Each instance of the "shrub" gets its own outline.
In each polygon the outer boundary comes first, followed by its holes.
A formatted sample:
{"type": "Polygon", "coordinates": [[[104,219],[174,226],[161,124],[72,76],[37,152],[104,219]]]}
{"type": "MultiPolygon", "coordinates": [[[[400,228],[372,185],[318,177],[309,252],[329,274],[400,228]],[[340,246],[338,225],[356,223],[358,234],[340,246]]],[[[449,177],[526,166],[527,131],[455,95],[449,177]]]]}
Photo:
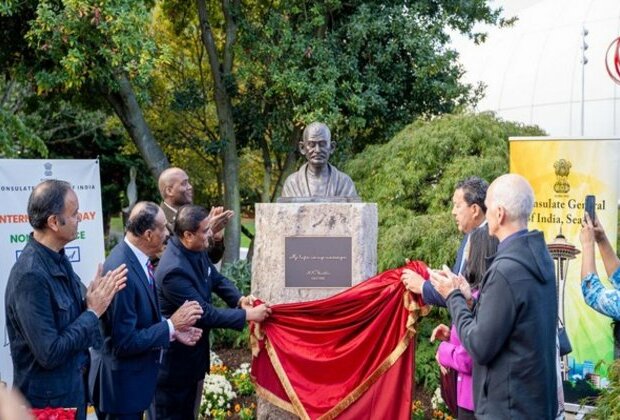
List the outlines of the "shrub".
{"type": "MultiPolygon", "coordinates": [[[[251,285],[251,264],[243,259],[236,262],[224,265],[221,271],[224,276],[231,280],[240,291],[242,295],[246,295],[250,293],[251,285]]],[[[246,346],[249,340],[249,331],[246,325],[242,331],[238,331],[230,329],[218,328],[211,330],[211,343],[216,348],[240,348],[246,346]]],[[[220,307],[228,307],[220,298],[215,295],[213,297],[213,305],[220,307]]]]}
{"type": "MultiPolygon", "coordinates": [[[[452,265],[461,237],[450,213],[453,190],[458,181],[473,175],[479,176],[489,181],[508,171],[508,136],[528,136],[545,134],[539,128],[504,121],[489,113],[447,115],[428,121],[419,120],[406,127],[386,144],[369,146],[348,163],[344,169],[352,177],[364,202],[377,202],[379,213],[378,270],[382,271],[403,265],[406,258],[423,261],[431,267],[439,267],[443,264],[452,265]]],[[[416,360],[416,380],[428,390],[435,389],[439,382],[439,371],[435,358],[436,345],[428,341],[433,328],[440,322],[449,325],[447,311],[434,309],[427,318],[422,319],[418,325],[416,360]]]]}

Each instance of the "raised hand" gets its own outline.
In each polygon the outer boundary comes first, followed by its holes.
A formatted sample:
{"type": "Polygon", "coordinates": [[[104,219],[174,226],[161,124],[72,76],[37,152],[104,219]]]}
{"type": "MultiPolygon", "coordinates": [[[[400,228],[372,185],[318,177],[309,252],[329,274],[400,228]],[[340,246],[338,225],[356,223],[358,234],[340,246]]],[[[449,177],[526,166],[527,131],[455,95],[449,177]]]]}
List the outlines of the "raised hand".
{"type": "Polygon", "coordinates": [[[231,220],[234,214],[233,210],[224,210],[224,208],[220,206],[216,207],[212,207],[208,216],[209,220],[209,226],[213,234],[214,239],[220,241],[223,236],[223,231],[227,224],[229,220],[231,220]]]}
{"type": "Polygon", "coordinates": [[[86,298],[86,304],[87,308],[95,312],[100,318],[107,309],[116,293],[125,287],[127,278],[127,268],[124,263],[115,269],[108,272],[102,276],[103,266],[99,263],[95,277],[87,289],[86,298]]]}
{"type": "Polygon", "coordinates": [[[175,330],[175,339],[185,345],[190,346],[194,346],[200,339],[202,335],[202,329],[194,327],[189,327],[184,331],[175,330]]]}
{"type": "Polygon", "coordinates": [[[442,271],[429,270],[431,282],[433,286],[441,296],[445,299],[454,289],[458,288],[456,281],[457,277],[448,267],[444,265],[442,271]]]}
{"type": "Polygon", "coordinates": [[[196,323],[196,321],[203,315],[203,310],[198,302],[194,301],[185,301],[183,305],[182,305],[174,312],[170,318],[173,324],[175,331],[184,331],[196,323]]]}
{"type": "Polygon", "coordinates": [[[252,321],[261,322],[265,320],[271,313],[271,309],[268,304],[262,304],[257,306],[246,309],[246,321],[252,321]]]}
{"type": "MultiPolygon", "coordinates": [[[[596,239],[595,239],[597,235],[595,231],[595,228],[592,221],[586,212],[582,221],[582,229],[580,233],[580,241],[583,246],[592,246],[596,239]]],[[[604,238],[605,234],[599,224],[599,229],[602,233],[604,238]]]]}
{"type": "Polygon", "coordinates": [[[439,324],[432,332],[430,339],[431,342],[434,342],[435,338],[441,341],[448,341],[450,338],[450,328],[444,324],[439,324]]]}
{"type": "Polygon", "coordinates": [[[593,225],[595,241],[598,243],[604,242],[608,240],[605,232],[602,225],[599,220],[597,216],[595,214],[595,220],[593,221],[593,225]]]}

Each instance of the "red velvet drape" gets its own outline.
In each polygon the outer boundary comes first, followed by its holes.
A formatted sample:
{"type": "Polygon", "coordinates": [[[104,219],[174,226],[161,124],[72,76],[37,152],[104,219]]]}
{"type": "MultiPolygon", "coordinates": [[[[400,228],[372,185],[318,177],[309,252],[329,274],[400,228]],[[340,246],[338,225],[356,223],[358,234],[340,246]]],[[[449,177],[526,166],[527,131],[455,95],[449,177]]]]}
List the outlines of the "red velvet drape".
{"type": "Polygon", "coordinates": [[[428,277],[425,265],[420,262],[411,262],[407,266],[382,273],[330,298],[309,302],[274,305],[272,314],[264,323],[252,325],[253,352],[252,375],[259,395],[270,402],[295,414],[303,419],[362,418],[410,419],[411,396],[415,327],[418,316],[427,312],[421,297],[408,292],[399,279],[403,268],[413,269],[424,277],[428,277]]]}

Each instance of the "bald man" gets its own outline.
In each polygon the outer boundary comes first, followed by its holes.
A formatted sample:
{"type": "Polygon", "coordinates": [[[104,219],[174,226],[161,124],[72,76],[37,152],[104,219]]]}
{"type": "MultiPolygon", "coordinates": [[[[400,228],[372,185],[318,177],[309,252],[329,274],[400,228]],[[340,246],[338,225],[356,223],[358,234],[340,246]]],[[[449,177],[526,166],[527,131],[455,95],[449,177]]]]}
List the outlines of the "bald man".
{"type": "Polygon", "coordinates": [[[302,140],[298,145],[300,154],[308,160],[300,169],[287,177],[283,186],[281,198],[316,197],[323,198],[344,197],[352,199],[359,199],[354,183],[348,175],[340,171],[328,162],[330,156],[334,151],[336,143],[331,140],[331,132],[325,123],[313,122],[304,129],[302,140]]]}
{"type": "MultiPolygon", "coordinates": [[[[177,212],[180,207],[184,205],[193,203],[193,188],[185,171],[177,167],[173,167],[165,170],[161,173],[158,180],[158,184],[160,195],[163,201],[160,205],[163,211],[167,222],[166,225],[170,234],[174,235],[174,224],[177,212]]],[[[224,211],[224,207],[212,207],[209,216],[209,221],[210,231],[207,237],[208,245],[207,251],[210,261],[215,264],[221,260],[224,252],[224,229],[229,220],[233,217],[234,212],[230,210],[224,211]]]]}
{"type": "Polygon", "coordinates": [[[489,187],[485,201],[489,233],[500,241],[497,252],[481,284],[479,299],[472,312],[468,307],[464,296],[457,286],[456,276],[446,268],[442,273],[432,272],[431,281],[438,291],[444,297],[462,343],[473,360],[475,415],[477,419],[524,418],[555,419],[558,407],[556,352],[557,304],[554,265],[541,231],[527,231],[528,221],[533,207],[534,197],[529,183],[520,175],[508,174],[497,178],[489,187]]]}

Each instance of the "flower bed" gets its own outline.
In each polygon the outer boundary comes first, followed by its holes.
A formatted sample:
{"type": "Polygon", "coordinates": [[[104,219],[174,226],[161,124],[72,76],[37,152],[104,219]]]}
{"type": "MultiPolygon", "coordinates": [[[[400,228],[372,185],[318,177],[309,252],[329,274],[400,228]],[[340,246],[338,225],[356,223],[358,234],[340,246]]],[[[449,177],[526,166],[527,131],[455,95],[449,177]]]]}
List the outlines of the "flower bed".
{"type": "Polygon", "coordinates": [[[243,420],[247,420],[254,419],[256,406],[253,400],[247,404],[242,403],[250,396],[254,397],[254,387],[250,379],[250,367],[249,363],[242,363],[236,370],[232,371],[222,363],[220,359],[213,351],[211,354],[211,373],[205,377],[205,379],[199,416],[202,420],[206,418],[215,419],[237,418],[243,420]]]}

